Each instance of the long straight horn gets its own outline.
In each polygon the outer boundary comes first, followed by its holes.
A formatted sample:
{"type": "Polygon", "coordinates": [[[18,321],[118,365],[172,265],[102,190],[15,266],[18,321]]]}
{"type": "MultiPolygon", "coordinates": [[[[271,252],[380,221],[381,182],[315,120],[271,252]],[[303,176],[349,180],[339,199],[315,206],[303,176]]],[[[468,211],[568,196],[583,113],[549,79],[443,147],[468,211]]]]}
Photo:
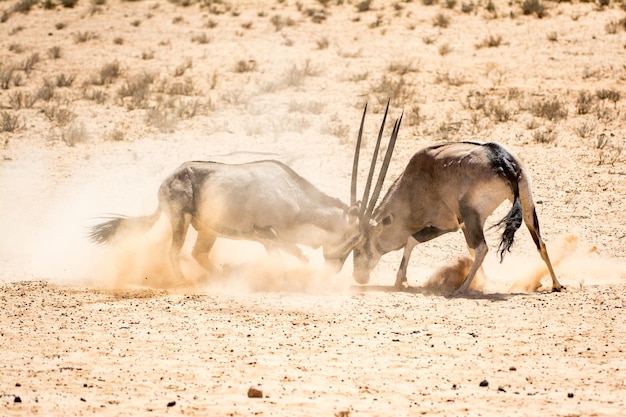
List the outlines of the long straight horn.
{"type": "Polygon", "coordinates": [[[399,119],[395,123],[383,162],[375,188],[366,210],[364,217],[363,216],[364,221],[368,222],[376,204],[381,191],[382,187],[391,159],[397,138],[404,111],[403,111],[399,119]]]}
{"type": "Polygon", "coordinates": [[[363,195],[361,207],[359,213],[359,218],[362,218],[365,211],[367,207],[367,203],[368,199],[376,163],[377,158],[381,142],[385,124],[388,112],[390,99],[388,100],[383,119],[380,129],[372,159],[366,184],[363,195]]]}
{"type": "Polygon", "coordinates": [[[356,194],[358,170],[358,165],[359,161],[363,130],[365,117],[367,109],[367,103],[365,104],[359,131],[354,156],[352,172],[351,185],[350,204],[352,207],[356,205],[356,194]]]}

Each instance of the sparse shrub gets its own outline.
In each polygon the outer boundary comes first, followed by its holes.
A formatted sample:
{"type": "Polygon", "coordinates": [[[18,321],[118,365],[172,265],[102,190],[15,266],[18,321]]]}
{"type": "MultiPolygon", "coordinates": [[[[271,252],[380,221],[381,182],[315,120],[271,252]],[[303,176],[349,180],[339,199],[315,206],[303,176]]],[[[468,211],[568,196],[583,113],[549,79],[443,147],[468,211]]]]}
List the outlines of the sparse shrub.
{"type": "Polygon", "coordinates": [[[36,64],[40,62],[40,57],[38,53],[33,53],[29,56],[21,63],[20,68],[22,70],[27,74],[31,72],[34,68],[36,64]]]}
{"type": "Polygon", "coordinates": [[[6,111],[2,111],[0,119],[1,119],[1,127],[0,131],[5,132],[13,132],[21,128],[21,124],[23,127],[23,123],[20,123],[19,115],[13,115],[6,111]]]}
{"type": "Polygon", "coordinates": [[[384,97],[385,101],[388,97],[392,100],[396,100],[400,103],[404,102],[408,99],[413,96],[413,90],[408,86],[404,77],[403,76],[395,77],[384,75],[380,79],[377,84],[372,85],[371,90],[379,97],[384,97]]]}
{"type": "Polygon", "coordinates": [[[61,140],[67,145],[71,147],[78,145],[76,144],[85,143],[88,139],[88,133],[84,123],[74,123],[66,129],[62,131],[61,136],[61,140]]]}
{"type": "Polygon", "coordinates": [[[483,40],[483,41],[475,45],[476,49],[480,49],[484,47],[492,48],[494,47],[498,47],[501,45],[502,41],[502,36],[498,35],[490,35],[484,39],[483,40]]]}
{"type": "Polygon", "coordinates": [[[57,103],[51,103],[43,107],[43,111],[46,117],[54,124],[58,126],[65,126],[71,122],[76,118],[76,114],[71,111],[70,109],[65,106],[61,106],[57,103]]]}
{"type": "Polygon", "coordinates": [[[256,70],[256,61],[254,60],[239,60],[235,66],[234,71],[234,72],[239,73],[241,73],[252,72],[256,70]]]}
{"type": "Polygon", "coordinates": [[[207,44],[211,42],[211,38],[204,32],[200,33],[193,36],[192,37],[192,42],[200,44],[207,44]]]}
{"type": "Polygon", "coordinates": [[[605,24],[605,32],[608,34],[615,34],[617,33],[620,26],[619,22],[616,20],[611,20],[605,24]]]}
{"type": "Polygon", "coordinates": [[[539,128],[533,131],[532,136],[536,143],[545,144],[549,144],[555,142],[557,138],[557,134],[554,126],[547,126],[549,127],[539,128]]]}
{"type": "Polygon", "coordinates": [[[462,13],[468,14],[474,12],[475,6],[473,2],[467,3],[463,2],[465,3],[462,3],[461,8],[462,13]]]}
{"type": "Polygon", "coordinates": [[[107,85],[113,83],[121,75],[122,71],[119,62],[116,60],[107,64],[106,64],[101,68],[99,73],[99,77],[92,81],[93,84],[100,85],[107,85]]]}
{"type": "Polygon", "coordinates": [[[280,31],[283,27],[288,26],[293,26],[295,25],[295,21],[290,17],[283,18],[281,15],[275,15],[270,18],[270,21],[275,28],[276,31],[280,31]]]}
{"type": "Polygon", "coordinates": [[[78,2],[78,0],[61,0],[61,5],[66,8],[71,8],[75,7],[78,2]]]}
{"type": "Polygon", "coordinates": [[[449,9],[454,9],[457,3],[457,0],[445,0],[445,7],[449,9]]]}
{"type": "Polygon", "coordinates": [[[106,140],[116,142],[121,142],[125,140],[125,134],[124,130],[116,128],[113,131],[109,132],[106,136],[106,140]]]}
{"type": "Polygon", "coordinates": [[[556,31],[551,31],[553,32],[548,33],[547,38],[548,41],[553,42],[557,42],[558,40],[558,35],[556,31]]]}
{"type": "Polygon", "coordinates": [[[30,108],[33,106],[37,99],[36,95],[31,94],[30,92],[24,91],[15,91],[9,94],[9,104],[12,109],[17,110],[25,108],[30,108]]]}
{"type": "Polygon", "coordinates": [[[83,43],[98,38],[98,34],[94,32],[90,31],[79,31],[74,34],[74,39],[75,43],[83,43]]]}
{"type": "Polygon", "coordinates": [[[107,96],[106,92],[100,89],[90,88],[84,88],[83,93],[83,97],[84,99],[93,101],[97,103],[98,104],[103,104],[106,100],[107,96]]]}
{"type": "Polygon", "coordinates": [[[493,120],[498,123],[505,123],[512,119],[514,112],[511,108],[500,101],[490,101],[488,105],[484,107],[483,111],[485,115],[493,120]]]}
{"type": "Polygon", "coordinates": [[[121,37],[115,37],[113,41],[114,44],[117,45],[123,45],[124,41],[125,40],[121,37]]]}
{"type": "Polygon", "coordinates": [[[295,64],[286,72],[283,78],[283,82],[288,86],[297,86],[302,85],[306,77],[311,76],[315,76],[319,74],[319,70],[315,66],[311,64],[311,61],[307,59],[304,64],[300,67],[295,64]]]}
{"type": "Polygon", "coordinates": [[[453,49],[452,49],[448,43],[443,43],[445,44],[440,45],[438,49],[438,52],[440,56],[445,56],[451,53],[453,49]]]}
{"type": "Polygon", "coordinates": [[[59,87],[67,87],[71,86],[75,79],[75,75],[74,74],[70,75],[66,75],[62,73],[56,77],[56,86],[59,87]]]}
{"type": "Polygon", "coordinates": [[[528,15],[535,14],[539,18],[544,18],[547,14],[547,9],[545,5],[539,0],[524,0],[522,4],[522,10],[524,15],[528,15]]]}
{"type": "Polygon", "coordinates": [[[612,89],[600,89],[596,91],[596,96],[601,100],[608,100],[614,102],[615,105],[620,100],[621,96],[620,92],[616,90],[612,89]]]}
{"type": "Polygon", "coordinates": [[[57,46],[54,46],[48,49],[48,57],[52,59],[59,59],[61,56],[61,47],[57,46]]]}
{"type": "Polygon", "coordinates": [[[39,99],[46,102],[50,101],[54,96],[55,90],[55,84],[46,78],[43,83],[42,87],[39,88],[36,95],[37,99],[39,99]]]}
{"type": "Polygon", "coordinates": [[[437,0],[422,0],[422,4],[426,6],[431,6],[436,4],[437,2],[437,0]]]}
{"type": "Polygon", "coordinates": [[[588,122],[583,122],[574,129],[575,132],[579,137],[584,139],[590,136],[595,132],[596,128],[595,124],[588,122]]]}
{"type": "Polygon", "coordinates": [[[175,77],[179,77],[183,75],[189,69],[193,67],[193,63],[192,59],[188,57],[189,58],[185,58],[184,62],[179,65],[175,68],[174,75],[175,77]]]}
{"type": "Polygon", "coordinates": [[[357,3],[356,8],[358,12],[365,12],[370,10],[371,8],[372,0],[364,0],[357,3]]]}
{"type": "Polygon", "coordinates": [[[450,19],[446,14],[442,13],[438,13],[435,17],[433,21],[433,26],[443,28],[447,28],[450,24],[450,19]]]}
{"type": "Polygon", "coordinates": [[[533,115],[537,117],[541,117],[551,121],[556,121],[567,118],[567,110],[563,102],[562,102],[557,98],[556,97],[546,100],[539,100],[531,104],[530,110],[533,115]]]}
{"type": "Polygon", "coordinates": [[[146,113],[146,123],[151,126],[155,127],[162,132],[173,132],[174,127],[178,121],[178,119],[173,109],[165,104],[164,102],[160,102],[156,105],[149,108],[146,113]]]}
{"type": "Polygon", "coordinates": [[[326,105],[325,103],[317,101],[307,101],[305,102],[291,101],[288,106],[288,112],[302,112],[320,115],[322,113],[326,105]]]}
{"type": "Polygon", "coordinates": [[[25,50],[24,46],[20,44],[16,43],[11,43],[8,48],[10,52],[15,52],[13,53],[19,54],[23,53],[25,50]]]}
{"type": "Polygon", "coordinates": [[[576,104],[577,114],[583,115],[588,114],[591,110],[593,99],[592,95],[587,91],[580,91],[578,95],[576,104]]]}
{"type": "Polygon", "coordinates": [[[12,10],[13,12],[17,12],[25,14],[28,14],[34,5],[35,6],[38,2],[38,0],[20,0],[13,5],[13,9],[12,10]]]}
{"type": "Polygon", "coordinates": [[[388,71],[395,73],[402,76],[408,73],[420,71],[418,67],[414,65],[412,61],[404,62],[395,61],[390,63],[388,67],[388,71]]]}
{"type": "Polygon", "coordinates": [[[328,48],[330,43],[327,37],[322,37],[324,38],[319,39],[316,41],[317,45],[317,49],[321,50],[326,49],[328,48]]]}
{"type": "Polygon", "coordinates": [[[153,50],[146,50],[142,52],[141,56],[142,60],[149,60],[154,59],[155,53],[153,50]]]}
{"type": "Polygon", "coordinates": [[[148,108],[148,99],[150,87],[154,80],[153,76],[147,73],[137,75],[133,76],[126,80],[122,87],[119,88],[117,93],[118,97],[122,102],[127,104],[128,109],[148,108]]]}
{"type": "Polygon", "coordinates": [[[5,90],[9,88],[14,75],[15,68],[12,64],[6,67],[2,65],[0,65],[0,87],[5,90]]]}
{"type": "Polygon", "coordinates": [[[450,86],[460,86],[468,82],[462,74],[451,74],[450,72],[440,73],[438,72],[435,78],[435,83],[439,84],[444,83],[450,86]]]}
{"type": "Polygon", "coordinates": [[[464,108],[472,110],[481,110],[485,108],[487,103],[486,102],[486,98],[484,94],[479,91],[470,91],[467,96],[466,100],[463,104],[464,108]]]}
{"type": "Polygon", "coordinates": [[[66,26],[67,25],[63,22],[60,22],[55,24],[55,28],[58,30],[61,30],[65,28],[66,26]]]}

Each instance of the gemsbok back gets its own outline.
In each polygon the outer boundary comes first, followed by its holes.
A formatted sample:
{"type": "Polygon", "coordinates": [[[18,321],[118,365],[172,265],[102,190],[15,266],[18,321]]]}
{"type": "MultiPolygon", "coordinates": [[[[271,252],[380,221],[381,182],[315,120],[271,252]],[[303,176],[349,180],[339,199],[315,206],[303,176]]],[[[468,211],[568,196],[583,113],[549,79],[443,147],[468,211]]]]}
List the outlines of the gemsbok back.
{"type": "Polygon", "coordinates": [[[326,195],[282,162],[267,160],[234,165],[211,162],[186,162],[171,173],[160,186],[158,193],[159,205],[153,214],[140,217],[115,217],[92,228],[90,236],[94,242],[103,243],[110,241],[120,229],[129,228],[133,230],[148,231],[163,213],[170,222],[172,236],[169,254],[172,267],[179,282],[185,282],[180,265],[180,254],[190,223],[198,233],[192,252],[193,257],[208,273],[216,270],[208,257],[217,237],[258,241],[269,250],[281,249],[299,258],[305,258],[297,244],[301,244],[316,248],[322,246],[325,261],[340,270],[349,252],[354,240],[360,237],[355,212],[339,200],[326,195]]]}
{"type": "MultiPolygon", "coordinates": [[[[539,229],[539,223],[532,196],[530,176],[519,159],[501,145],[496,143],[465,142],[436,144],[425,148],[414,154],[403,172],[392,184],[379,205],[375,207],[391,157],[402,117],[395,124],[375,189],[368,204],[368,195],[385,121],[381,126],[359,214],[361,237],[353,246],[354,279],[361,284],[369,282],[371,272],[384,254],[404,248],[402,260],[396,276],[395,287],[399,289],[407,284],[406,272],[411,252],[416,245],[430,240],[449,232],[463,231],[470,253],[475,259],[457,294],[467,292],[489,249],[484,236],[485,221],[506,198],[514,203],[506,216],[496,224],[504,229],[498,252],[501,260],[511,248],[516,231],[524,221],[551,276],[553,291],[560,291],[562,287],[555,274],[539,229]]],[[[355,150],[355,166],[359,156],[362,131],[361,127],[355,150]]],[[[366,106],[361,122],[362,127],[366,111],[366,106]]]]}

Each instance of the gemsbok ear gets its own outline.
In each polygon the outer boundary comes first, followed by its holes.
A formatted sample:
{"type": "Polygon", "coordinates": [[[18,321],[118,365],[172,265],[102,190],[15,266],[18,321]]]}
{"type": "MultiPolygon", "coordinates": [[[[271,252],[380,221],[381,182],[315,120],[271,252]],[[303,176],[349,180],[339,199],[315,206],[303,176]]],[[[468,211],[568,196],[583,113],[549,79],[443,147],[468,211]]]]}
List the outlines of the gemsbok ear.
{"type": "Polygon", "coordinates": [[[360,202],[359,202],[355,205],[351,206],[347,209],[346,214],[350,217],[354,217],[358,216],[360,209],[360,202]]]}
{"type": "Polygon", "coordinates": [[[395,216],[392,214],[394,213],[389,213],[388,215],[383,218],[381,222],[383,225],[384,226],[388,226],[394,222],[395,216]]]}

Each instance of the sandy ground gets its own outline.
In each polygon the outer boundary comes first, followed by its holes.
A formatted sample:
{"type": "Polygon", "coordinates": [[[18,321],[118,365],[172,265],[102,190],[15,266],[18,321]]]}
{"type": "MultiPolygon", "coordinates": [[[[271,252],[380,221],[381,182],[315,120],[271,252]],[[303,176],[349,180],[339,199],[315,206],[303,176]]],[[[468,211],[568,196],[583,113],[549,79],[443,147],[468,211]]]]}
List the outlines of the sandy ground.
{"type": "MultiPolygon", "coordinates": [[[[420,2],[372,2],[370,11],[358,12],[357,2],[269,2],[207,2],[186,7],[164,2],[81,2],[74,8],[34,6],[28,13],[11,12],[19,2],[0,1],[6,17],[0,25],[0,73],[10,81],[0,91],[0,114],[19,126],[0,131],[0,415],[331,415],[505,415],[612,416],[626,413],[625,306],[626,274],[626,165],[624,116],[626,39],[621,4],[549,3],[547,17],[525,16],[519,3],[495,2],[495,12],[480,4],[467,14],[464,4],[427,6],[420,2]],[[205,275],[185,251],[184,269],[192,279],[187,287],[171,288],[164,259],[168,231],[163,218],[150,232],[109,248],[92,245],[86,237],[89,228],[111,212],[139,216],[154,211],[158,185],[177,165],[188,160],[214,160],[232,163],[271,158],[285,162],[325,192],[347,202],[352,148],[364,102],[370,103],[365,154],[371,152],[384,101],[391,96],[392,117],[406,112],[387,183],[399,174],[416,149],[441,140],[489,140],[504,143],[523,159],[531,175],[543,234],[566,292],[543,292],[549,282],[526,230],[520,230],[512,252],[501,265],[491,252],[472,294],[450,298],[467,252],[460,231],[416,247],[409,269],[409,292],[391,290],[401,253],[390,253],[381,260],[369,285],[359,286],[352,281],[350,259],[338,275],[324,271],[320,252],[304,248],[311,262],[303,264],[285,254],[270,258],[258,244],[221,239],[210,256],[222,271],[200,284],[205,275]],[[539,104],[558,100],[563,111],[551,118],[534,110],[539,104]],[[247,398],[250,386],[261,388],[264,398],[247,398]],[[113,76],[103,68],[116,62],[120,70],[113,76]],[[60,75],[75,77],[68,86],[59,81],[60,75]],[[611,91],[616,100],[601,98],[601,91],[611,91]],[[586,110],[580,97],[585,92],[590,96],[586,110]]],[[[488,231],[489,246],[497,247],[498,233],[488,231]]],[[[493,222],[509,209],[506,202],[494,215],[493,222]]]]}

